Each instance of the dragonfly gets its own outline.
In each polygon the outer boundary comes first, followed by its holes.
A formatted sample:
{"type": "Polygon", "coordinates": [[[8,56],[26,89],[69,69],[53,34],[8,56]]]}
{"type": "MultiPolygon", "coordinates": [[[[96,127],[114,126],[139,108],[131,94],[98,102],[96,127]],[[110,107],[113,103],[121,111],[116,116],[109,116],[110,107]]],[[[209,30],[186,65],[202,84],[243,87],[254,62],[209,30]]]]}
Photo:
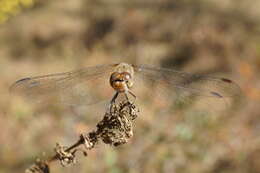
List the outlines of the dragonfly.
{"type": "Polygon", "coordinates": [[[240,95],[241,93],[240,87],[232,80],[225,78],[203,75],[193,74],[171,69],[157,67],[146,65],[137,65],[125,63],[117,63],[113,64],[107,64],[84,68],[68,72],[31,77],[26,77],[19,80],[12,84],[10,88],[11,92],[18,92],[27,95],[36,101],[49,95],[58,95],[61,103],[76,104],[93,104],[109,96],[96,96],[101,93],[108,92],[114,94],[110,102],[115,102],[119,95],[124,95],[127,100],[131,97],[137,99],[133,88],[138,88],[140,82],[145,83],[150,82],[147,88],[151,93],[160,91],[170,93],[173,99],[180,98],[183,100],[188,101],[196,97],[203,98],[207,97],[222,100],[226,98],[233,98],[240,95]],[[158,84],[159,90],[153,90],[153,86],[158,84]]]}

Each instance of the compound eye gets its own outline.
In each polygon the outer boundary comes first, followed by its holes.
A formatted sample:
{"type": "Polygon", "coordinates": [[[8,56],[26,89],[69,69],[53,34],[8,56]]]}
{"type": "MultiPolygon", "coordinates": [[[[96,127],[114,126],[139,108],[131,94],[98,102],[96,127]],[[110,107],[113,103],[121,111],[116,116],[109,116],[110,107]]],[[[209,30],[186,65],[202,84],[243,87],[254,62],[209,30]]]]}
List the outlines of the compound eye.
{"type": "Polygon", "coordinates": [[[119,79],[120,78],[120,74],[118,72],[114,72],[113,74],[112,72],[111,79],[109,79],[113,81],[119,79]]]}
{"type": "Polygon", "coordinates": [[[124,76],[124,80],[128,81],[129,80],[131,79],[131,75],[127,72],[123,72],[122,75],[124,76]]]}

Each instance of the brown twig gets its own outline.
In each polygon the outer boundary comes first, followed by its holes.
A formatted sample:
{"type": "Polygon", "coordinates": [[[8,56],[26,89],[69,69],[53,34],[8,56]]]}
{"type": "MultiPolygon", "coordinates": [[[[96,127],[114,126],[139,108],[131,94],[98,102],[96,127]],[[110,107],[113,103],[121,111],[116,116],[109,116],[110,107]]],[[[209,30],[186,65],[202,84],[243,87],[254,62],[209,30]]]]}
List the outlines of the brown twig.
{"type": "Polygon", "coordinates": [[[87,155],[87,151],[93,149],[100,139],[105,143],[114,146],[118,146],[127,143],[129,139],[133,136],[133,128],[132,123],[135,118],[137,118],[139,111],[135,104],[128,101],[122,101],[117,104],[113,103],[105,114],[102,120],[96,125],[97,129],[93,131],[86,134],[81,134],[79,140],[69,147],[63,146],[57,143],[55,149],[55,155],[46,160],[37,159],[35,163],[31,167],[26,170],[26,173],[50,173],[49,165],[53,162],[59,160],[62,166],[70,165],[71,164],[76,163],[76,152],[81,150],[86,157],[87,155]],[[80,148],[81,145],[84,145],[84,149],[80,148]]]}

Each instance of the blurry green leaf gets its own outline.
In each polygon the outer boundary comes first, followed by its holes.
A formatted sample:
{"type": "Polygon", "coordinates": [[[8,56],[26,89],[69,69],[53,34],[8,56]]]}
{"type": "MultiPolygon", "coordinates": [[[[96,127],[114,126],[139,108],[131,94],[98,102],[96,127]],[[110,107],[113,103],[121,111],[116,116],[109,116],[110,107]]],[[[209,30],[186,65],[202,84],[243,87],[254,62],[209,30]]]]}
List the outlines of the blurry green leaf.
{"type": "Polygon", "coordinates": [[[0,0],[0,23],[2,23],[6,21],[9,17],[15,15],[20,12],[23,7],[27,7],[26,8],[30,7],[34,4],[35,0],[0,0]]]}

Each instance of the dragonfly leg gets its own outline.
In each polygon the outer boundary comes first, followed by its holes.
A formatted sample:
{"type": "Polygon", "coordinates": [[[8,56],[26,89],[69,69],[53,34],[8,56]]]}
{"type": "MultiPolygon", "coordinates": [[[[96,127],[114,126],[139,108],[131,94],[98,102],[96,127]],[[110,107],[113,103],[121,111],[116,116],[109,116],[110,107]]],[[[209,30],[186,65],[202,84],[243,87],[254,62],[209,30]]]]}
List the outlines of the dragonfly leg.
{"type": "Polygon", "coordinates": [[[127,101],[128,103],[129,101],[129,99],[127,95],[127,92],[124,92],[124,95],[127,101]]]}
{"type": "Polygon", "coordinates": [[[136,100],[136,96],[129,90],[128,92],[132,95],[134,99],[133,104],[136,100]]]}
{"type": "Polygon", "coordinates": [[[116,99],[117,98],[119,93],[117,91],[116,93],[113,97],[110,102],[110,104],[114,104],[116,99]]]}
{"type": "Polygon", "coordinates": [[[115,106],[115,101],[119,94],[117,91],[116,93],[111,100],[110,103],[109,107],[110,111],[111,112],[112,112],[112,108],[114,104],[115,106]]]}
{"type": "Polygon", "coordinates": [[[134,103],[136,99],[136,96],[130,91],[126,92],[124,92],[124,95],[128,103],[129,101],[130,103],[130,100],[127,94],[129,93],[132,97],[133,96],[134,99],[133,102],[134,103]]]}

